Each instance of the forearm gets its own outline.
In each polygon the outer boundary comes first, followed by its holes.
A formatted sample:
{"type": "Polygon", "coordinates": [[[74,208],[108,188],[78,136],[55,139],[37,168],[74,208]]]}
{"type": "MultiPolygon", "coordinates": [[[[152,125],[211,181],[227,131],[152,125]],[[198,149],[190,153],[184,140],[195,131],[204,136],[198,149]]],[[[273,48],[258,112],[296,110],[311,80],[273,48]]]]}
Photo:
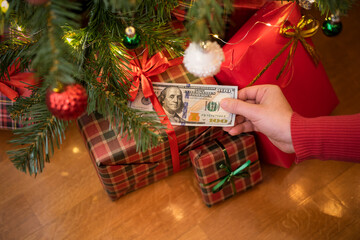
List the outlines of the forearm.
{"type": "Polygon", "coordinates": [[[291,129],[292,139],[295,151],[297,157],[296,162],[298,163],[304,160],[309,159],[336,160],[358,162],[360,162],[360,114],[341,116],[328,116],[313,118],[305,118],[295,113],[291,117],[291,129]]]}

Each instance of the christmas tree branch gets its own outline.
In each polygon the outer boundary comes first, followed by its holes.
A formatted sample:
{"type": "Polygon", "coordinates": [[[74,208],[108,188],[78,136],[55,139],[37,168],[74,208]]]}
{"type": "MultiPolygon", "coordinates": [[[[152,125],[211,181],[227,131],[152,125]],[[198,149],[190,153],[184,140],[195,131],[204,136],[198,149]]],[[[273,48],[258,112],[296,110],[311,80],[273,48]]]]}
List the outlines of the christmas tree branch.
{"type": "Polygon", "coordinates": [[[96,99],[97,111],[109,119],[111,125],[117,134],[118,133],[122,137],[128,136],[129,137],[133,137],[136,143],[137,151],[145,151],[157,145],[161,141],[163,136],[160,135],[161,130],[165,128],[158,120],[155,112],[147,112],[135,110],[128,107],[128,101],[119,96],[121,92],[114,90],[108,91],[114,87],[109,85],[106,87],[101,83],[94,79],[89,86],[89,98],[96,99]]]}
{"type": "Polygon", "coordinates": [[[33,67],[36,69],[42,68],[41,74],[45,79],[43,86],[47,88],[49,86],[55,86],[58,81],[66,84],[74,83],[75,81],[74,76],[77,71],[76,61],[74,61],[70,45],[64,41],[63,36],[65,35],[63,27],[68,25],[70,26],[77,27],[77,15],[73,12],[79,9],[78,4],[68,1],[53,0],[46,4],[47,17],[46,20],[46,30],[39,42],[37,54],[33,60],[33,67]],[[48,58],[48,64],[44,67],[44,58],[48,58]]]}
{"type": "Polygon", "coordinates": [[[30,112],[34,104],[45,104],[44,102],[45,100],[44,95],[45,97],[45,92],[43,89],[36,86],[29,86],[28,89],[31,89],[32,93],[29,97],[24,97],[20,96],[13,105],[9,107],[9,111],[11,118],[20,121],[18,122],[25,121],[26,121],[28,117],[25,117],[32,113],[30,112]]]}
{"type": "Polygon", "coordinates": [[[27,171],[30,175],[34,174],[37,175],[37,173],[42,172],[44,167],[45,162],[49,162],[49,158],[54,154],[54,143],[59,147],[65,137],[64,132],[68,123],[57,119],[47,110],[45,103],[39,102],[32,105],[27,112],[23,114],[23,119],[22,124],[25,126],[14,130],[14,135],[21,136],[9,142],[22,147],[15,150],[8,151],[9,158],[13,163],[16,168],[26,173],[27,171]]]}
{"type": "Polygon", "coordinates": [[[33,56],[28,51],[35,41],[28,36],[24,35],[21,31],[17,29],[11,28],[10,30],[11,34],[5,36],[5,40],[0,44],[0,60],[1,64],[0,69],[0,76],[6,76],[6,79],[10,79],[8,68],[13,65],[17,66],[17,70],[22,72],[25,71],[29,71],[30,65],[30,60],[33,56]]]}
{"type": "Polygon", "coordinates": [[[138,23],[139,29],[141,29],[141,33],[142,39],[149,51],[150,55],[162,50],[166,50],[170,54],[172,58],[178,57],[183,55],[185,43],[186,39],[182,35],[181,33],[184,29],[175,29],[168,25],[164,24],[157,24],[146,23],[148,24],[142,23],[138,23]]]}
{"type": "Polygon", "coordinates": [[[319,9],[323,15],[324,14],[329,15],[329,13],[336,14],[346,14],[347,12],[356,1],[357,0],[316,0],[316,4],[319,9]]]}
{"type": "Polygon", "coordinates": [[[104,1],[103,2],[106,8],[115,13],[115,12],[120,11],[126,12],[133,11],[137,5],[142,1],[138,0],[128,1],[120,0],[95,0],[94,2],[104,1]]]}
{"type": "Polygon", "coordinates": [[[6,43],[2,44],[1,50],[7,49],[7,56],[2,58],[2,71],[14,63],[15,59],[25,64],[31,64],[31,68],[36,70],[36,73],[43,78],[42,87],[47,88],[52,85],[55,85],[57,80],[64,83],[73,83],[76,66],[70,45],[65,42],[63,38],[64,34],[64,26],[68,26],[77,27],[78,17],[75,12],[79,9],[79,4],[73,1],[65,0],[53,0],[44,5],[34,6],[30,4],[25,4],[23,1],[15,0],[10,3],[8,20],[17,27],[22,29],[21,32],[22,36],[11,36],[10,43],[6,48],[6,43]],[[25,47],[16,51],[21,46],[25,47]],[[15,51],[11,55],[10,51],[15,51]]]}
{"type": "MultiPolygon", "coordinates": [[[[99,3],[95,3],[92,9],[88,26],[81,35],[87,38],[88,43],[87,57],[87,74],[83,79],[88,87],[89,104],[88,109],[89,112],[97,111],[108,118],[115,129],[122,137],[127,135],[133,137],[136,142],[138,150],[145,151],[152,147],[157,145],[162,136],[158,135],[164,126],[160,124],[154,112],[143,112],[132,109],[128,107],[129,91],[131,84],[128,66],[129,60],[134,57],[128,54],[128,50],[120,44],[124,35],[125,27],[118,17],[107,10],[103,4],[99,3]]],[[[155,52],[165,48],[171,50],[175,56],[180,56],[184,42],[183,38],[175,35],[174,30],[166,26],[142,19],[133,23],[140,31],[141,36],[147,47],[150,52],[155,52]]]]}
{"type": "Polygon", "coordinates": [[[177,5],[178,7],[178,0],[144,0],[139,3],[137,10],[137,11],[141,17],[141,15],[154,16],[154,21],[160,23],[166,23],[170,21],[171,19],[171,12],[177,5]]]}
{"type": "Polygon", "coordinates": [[[216,0],[199,0],[195,1],[189,10],[186,17],[188,21],[186,26],[188,35],[189,35],[193,42],[198,42],[208,40],[210,37],[210,33],[215,34],[222,35],[223,33],[225,24],[223,19],[224,15],[229,14],[232,9],[232,5],[230,0],[220,1],[220,3],[216,0]]]}
{"type": "Polygon", "coordinates": [[[15,21],[22,26],[22,31],[11,31],[12,38],[7,42],[1,43],[1,52],[5,54],[1,56],[1,72],[8,75],[7,68],[13,64],[19,62],[19,70],[29,69],[31,63],[31,69],[36,69],[36,73],[43,78],[42,84],[39,88],[33,89],[32,95],[28,98],[18,98],[10,112],[12,117],[22,120],[24,127],[14,130],[14,134],[18,137],[9,142],[22,147],[8,152],[10,160],[14,163],[15,167],[22,171],[27,172],[31,175],[42,171],[44,167],[44,161],[48,162],[54,151],[54,143],[59,148],[60,144],[65,137],[64,132],[67,122],[56,119],[47,109],[45,102],[45,95],[46,89],[57,81],[68,83],[75,82],[74,77],[76,63],[76,59],[73,57],[71,48],[62,38],[64,34],[63,26],[67,25],[76,27],[77,15],[71,12],[77,9],[78,4],[71,1],[52,0],[45,5],[36,7],[25,4],[21,1],[15,1],[11,2],[11,9],[15,11],[9,15],[9,18],[15,21]]]}

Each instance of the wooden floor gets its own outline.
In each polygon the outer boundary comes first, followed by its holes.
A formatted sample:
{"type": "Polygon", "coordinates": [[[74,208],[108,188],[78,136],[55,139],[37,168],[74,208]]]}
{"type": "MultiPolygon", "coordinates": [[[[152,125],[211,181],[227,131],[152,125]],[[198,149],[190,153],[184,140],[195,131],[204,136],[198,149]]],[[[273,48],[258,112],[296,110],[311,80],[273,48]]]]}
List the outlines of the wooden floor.
{"type": "MultiPolygon", "coordinates": [[[[136,239],[177,240],[258,239],[360,239],[360,164],[331,161],[310,160],[288,169],[262,164],[264,181],[252,189],[211,208],[206,207],[202,202],[195,181],[192,170],[188,169],[166,179],[132,193],[115,202],[110,201],[100,183],[76,126],[71,126],[67,133],[67,139],[50,163],[46,165],[45,171],[35,179],[16,170],[6,156],[5,151],[12,148],[6,142],[13,135],[7,131],[0,131],[0,239],[9,240],[16,239],[136,239]]],[[[322,56],[323,63],[341,102],[333,114],[348,114],[360,112],[360,6],[350,11],[349,16],[343,19],[344,31],[336,38],[327,38],[320,32],[314,37],[314,41],[322,56]]]]}

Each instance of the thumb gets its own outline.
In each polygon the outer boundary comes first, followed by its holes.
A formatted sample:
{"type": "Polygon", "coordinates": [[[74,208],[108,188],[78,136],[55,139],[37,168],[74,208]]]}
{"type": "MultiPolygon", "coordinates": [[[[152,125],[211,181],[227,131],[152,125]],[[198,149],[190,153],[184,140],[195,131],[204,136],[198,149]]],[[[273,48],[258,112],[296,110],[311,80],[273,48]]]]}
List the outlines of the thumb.
{"type": "Polygon", "coordinates": [[[242,101],[243,100],[228,98],[224,98],[226,99],[221,100],[220,105],[225,111],[239,115],[241,115],[249,119],[251,119],[255,117],[257,111],[259,106],[256,104],[254,104],[242,101]]]}

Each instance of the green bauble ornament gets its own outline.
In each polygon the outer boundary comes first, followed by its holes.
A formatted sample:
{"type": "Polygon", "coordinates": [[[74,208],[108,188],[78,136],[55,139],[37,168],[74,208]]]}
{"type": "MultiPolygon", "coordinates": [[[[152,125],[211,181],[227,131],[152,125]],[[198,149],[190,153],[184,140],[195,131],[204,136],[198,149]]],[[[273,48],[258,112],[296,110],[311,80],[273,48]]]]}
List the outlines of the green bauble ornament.
{"type": "Polygon", "coordinates": [[[141,39],[140,40],[140,35],[137,34],[134,27],[130,26],[125,29],[125,35],[123,39],[123,43],[126,48],[130,49],[134,49],[138,47],[140,43],[141,39]]]}
{"type": "Polygon", "coordinates": [[[322,28],[323,32],[325,35],[330,37],[338,35],[342,30],[342,24],[339,17],[334,15],[332,15],[332,16],[326,19],[323,23],[322,28]]]}

